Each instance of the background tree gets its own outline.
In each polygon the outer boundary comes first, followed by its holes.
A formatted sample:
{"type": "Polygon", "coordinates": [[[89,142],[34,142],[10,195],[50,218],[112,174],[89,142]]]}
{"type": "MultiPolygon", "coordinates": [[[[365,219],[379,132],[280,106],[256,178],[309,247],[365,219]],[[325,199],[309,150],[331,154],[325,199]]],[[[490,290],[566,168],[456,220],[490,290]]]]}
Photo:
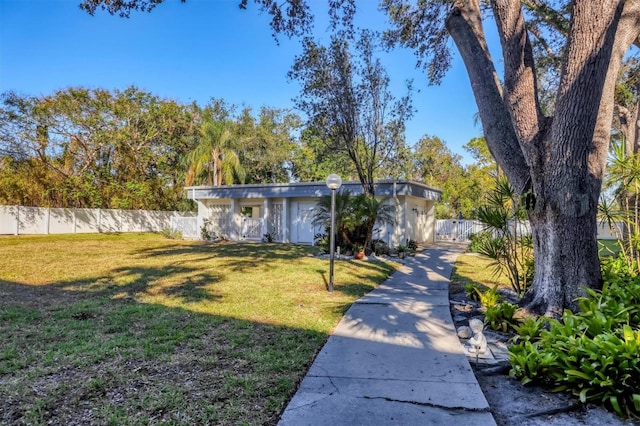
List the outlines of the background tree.
{"type": "Polygon", "coordinates": [[[404,144],[404,123],[412,114],[410,94],[396,101],[389,90],[389,78],[380,61],[374,57],[375,35],[369,31],[361,31],[357,40],[353,40],[346,36],[332,36],[329,47],[319,45],[307,37],[303,43],[303,54],[297,57],[289,76],[301,82],[303,92],[296,102],[297,107],[309,117],[310,126],[320,134],[321,140],[329,143],[331,149],[337,152],[346,152],[353,164],[364,192],[371,195],[375,194],[374,182],[381,172],[380,166],[389,161],[404,144]],[[354,43],[353,52],[350,43],[354,43]]]}
{"type": "Polygon", "coordinates": [[[300,118],[296,115],[284,110],[262,107],[257,118],[252,117],[250,109],[246,108],[237,120],[238,146],[240,160],[247,173],[246,183],[266,183],[289,182],[292,169],[293,153],[297,146],[293,134],[300,126],[300,118]]]}
{"type": "Polygon", "coordinates": [[[7,93],[3,95],[0,110],[0,198],[3,203],[39,206],[165,209],[188,208],[178,176],[181,172],[179,159],[190,149],[189,138],[195,130],[193,108],[166,101],[132,87],[122,91],[109,91],[101,89],[68,88],[47,96],[31,97],[7,93]]]}
{"type": "Polygon", "coordinates": [[[185,181],[186,185],[210,185],[214,186],[231,185],[237,181],[244,183],[245,169],[241,164],[237,150],[239,137],[232,115],[235,107],[227,105],[224,100],[212,98],[209,104],[199,111],[199,127],[194,136],[194,148],[184,157],[183,161],[187,167],[185,181]]]}
{"type": "MultiPolygon", "coordinates": [[[[493,186],[492,172],[496,169],[491,167],[491,162],[481,157],[476,163],[465,166],[461,163],[462,157],[451,152],[443,141],[436,136],[423,136],[413,148],[410,155],[413,161],[409,175],[411,179],[423,182],[442,190],[441,202],[436,205],[436,217],[440,219],[458,218],[460,214],[467,219],[476,218],[477,210],[489,188],[493,186]]],[[[472,140],[466,145],[474,148],[471,149],[482,149],[481,141],[472,140]]]]}
{"type": "Polygon", "coordinates": [[[320,132],[312,127],[306,127],[301,132],[300,137],[293,151],[292,166],[292,174],[295,179],[302,182],[323,181],[330,173],[338,173],[344,181],[348,181],[357,180],[357,175],[352,162],[348,156],[342,151],[336,151],[332,149],[332,143],[324,139],[320,132]]]}

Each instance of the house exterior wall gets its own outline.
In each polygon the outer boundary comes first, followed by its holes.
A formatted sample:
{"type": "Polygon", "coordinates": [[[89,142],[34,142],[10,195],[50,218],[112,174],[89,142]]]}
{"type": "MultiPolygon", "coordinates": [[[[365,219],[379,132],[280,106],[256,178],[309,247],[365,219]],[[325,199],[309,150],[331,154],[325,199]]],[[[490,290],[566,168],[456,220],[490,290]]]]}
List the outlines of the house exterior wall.
{"type": "MultiPolygon", "coordinates": [[[[271,233],[275,241],[305,244],[314,244],[314,235],[325,230],[312,224],[313,212],[319,197],[330,192],[322,182],[299,184],[234,185],[223,187],[193,187],[187,188],[189,198],[196,200],[198,207],[198,225],[199,229],[206,221],[215,218],[215,223],[211,223],[210,230],[217,235],[223,235],[231,240],[260,239],[264,234],[271,233]],[[247,232],[248,225],[254,232],[250,236],[247,232]]],[[[441,193],[437,190],[414,182],[398,182],[384,181],[377,184],[376,193],[383,197],[389,197],[386,202],[394,206],[396,223],[392,225],[376,226],[374,230],[374,238],[383,240],[390,246],[394,247],[400,244],[406,244],[410,238],[422,243],[435,242],[435,203],[441,193]]],[[[343,189],[349,189],[356,195],[360,185],[351,182],[344,184],[343,189]]]]}

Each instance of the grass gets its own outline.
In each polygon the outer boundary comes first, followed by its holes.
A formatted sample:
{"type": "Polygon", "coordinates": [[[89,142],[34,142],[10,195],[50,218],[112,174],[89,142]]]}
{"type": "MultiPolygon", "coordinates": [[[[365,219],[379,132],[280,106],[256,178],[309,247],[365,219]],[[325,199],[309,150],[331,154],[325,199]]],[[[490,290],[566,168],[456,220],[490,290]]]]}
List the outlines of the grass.
{"type": "Polygon", "coordinates": [[[465,253],[458,256],[452,272],[450,286],[450,293],[455,293],[464,292],[466,284],[475,284],[480,290],[485,291],[497,285],[499,287],[512,288],[506,276],[496,274],[492,259],[475,253],[465,253]]]}
{"type": "Polygon", "coordinates": [[[334,294],[326,292],[328,260],[314,257],[312,247],[277,244],[215,244],[170,240],[151,234],[0,237],[0,315],[0,424],[9,424],[209,424],[275,424],[279,414],[329,334],[351,303],[393,272],[393,265],[385,263],[337,261],[334,294]]]}
{"type": "MultiPolygon", "coordinates": [[[[476,284],[483,292],[497,285],[500,287],[511,288],[510,284],[506,276],[496,275],[492,259],[475,253],[464,253],[457,258],[451,277],[450,292],[452,293],[465,292],[465,284],[476,284]]],[[[616,256],[620,250],[618,240],[598,240],[600,256],[616,256]]]]}

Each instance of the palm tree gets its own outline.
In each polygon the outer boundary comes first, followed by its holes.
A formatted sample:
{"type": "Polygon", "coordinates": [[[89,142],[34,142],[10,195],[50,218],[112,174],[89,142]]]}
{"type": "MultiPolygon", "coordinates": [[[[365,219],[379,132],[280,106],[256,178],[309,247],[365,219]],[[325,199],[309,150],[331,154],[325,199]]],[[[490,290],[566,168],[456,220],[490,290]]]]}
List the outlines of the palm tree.
{"type": "Polygon", "coordinates": [[[216,186],[232,184],[236,177],[240,182],[244,182],[245,172],[233,147],[234,141],[233,133],[230,129],[230,124],[224,121],[218,121],[206,116],[198,131],[198,142],[194,150],[185,157],[188,167],[186,179],[186,185],[205,184],[216,186]]]}
{"type": "MultiPolygon", "coordinates": [[[[353,198],[350,190],[347,189],[336,193],[335,206],[336,222],[335,222],[337,238],[336,239],[336,245],[347,248],[354,244],[351,238],[351,234],[350,230],[354,227],[353,212],[353,198]]],[[[331,195],[321,196],[317,203],[314,217],[312,222],[314,226],[322,226],[328,229],[330,228],[331,214],[331,195]]]]}
{"type": "MultiPolygon", "coordinates": [[[[354,197],[348,189],[336,194],[336,245],[348,248],[363,247],[371,249],[373,231],[376,224],[383,225],[395,223],[395,207],[386,203],[387,198],[381,199],[364,193],[354,197]]],[[[316,213],[313,220],[313,224],[329,228],[331,216],[331,196],[327,195],[320,198],[317,204],[316,213]]]]}
{"type": "Polygon", "coordinates": [[[373,195],[363,193],[356,197],[354,210],[356,216],[356,220],[364,229],[365,236],[364,241],[364,247],[372,251],[373,230],[376,224],[380,226],[389,224],[391,225],[395,224],[395,206],[387,203],[389,197],[381,198],[377,198],[373,195]]]}

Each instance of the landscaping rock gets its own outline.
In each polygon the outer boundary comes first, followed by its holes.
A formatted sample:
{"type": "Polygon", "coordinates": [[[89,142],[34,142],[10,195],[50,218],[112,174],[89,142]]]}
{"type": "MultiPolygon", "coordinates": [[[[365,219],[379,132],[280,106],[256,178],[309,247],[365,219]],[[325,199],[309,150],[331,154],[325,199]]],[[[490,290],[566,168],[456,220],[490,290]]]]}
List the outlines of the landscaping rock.
{"type": "Polygon", "coordinates": [[[458,337],[461,339],[468,339],[473,336],[473,332],[469,326],[460,326],[462,327],[458,327],[457,332],[458,337]]]}

